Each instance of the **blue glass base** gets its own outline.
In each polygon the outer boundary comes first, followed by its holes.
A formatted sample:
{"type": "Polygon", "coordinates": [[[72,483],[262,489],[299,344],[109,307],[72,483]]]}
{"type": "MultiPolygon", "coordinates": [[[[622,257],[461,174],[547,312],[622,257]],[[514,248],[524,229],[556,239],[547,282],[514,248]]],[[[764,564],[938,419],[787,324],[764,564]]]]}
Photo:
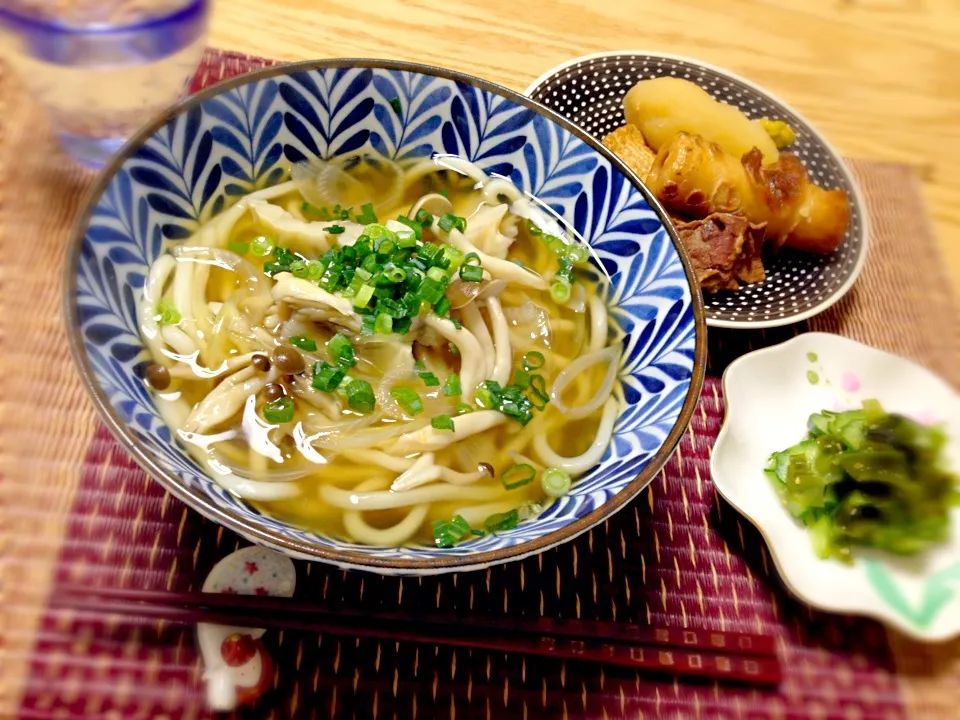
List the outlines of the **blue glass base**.
{"type": "Polygon", "coordinates": [[[127,138],[123,137],[93,138],[62,133],[58,136],[63,146],[70,156],[84,166],[93,169],[101,169],[112,156],[123,146],[127,138]]]}

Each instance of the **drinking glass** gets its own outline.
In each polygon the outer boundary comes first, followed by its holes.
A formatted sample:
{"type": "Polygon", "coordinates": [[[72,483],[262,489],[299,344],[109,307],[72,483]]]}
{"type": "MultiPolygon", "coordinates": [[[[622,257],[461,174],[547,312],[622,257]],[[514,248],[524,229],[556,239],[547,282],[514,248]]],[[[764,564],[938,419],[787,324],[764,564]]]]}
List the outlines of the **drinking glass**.
{"type": "Polygon", "coordinates": [[[72,157],[88,167],[100,168],[144,121],[179,98],[199,65],[204,48],[211,0],[58,0],[17,0],[0,2],[0,55],[21,75],[29,90],[46,108],[62,144],[72,157]]]}

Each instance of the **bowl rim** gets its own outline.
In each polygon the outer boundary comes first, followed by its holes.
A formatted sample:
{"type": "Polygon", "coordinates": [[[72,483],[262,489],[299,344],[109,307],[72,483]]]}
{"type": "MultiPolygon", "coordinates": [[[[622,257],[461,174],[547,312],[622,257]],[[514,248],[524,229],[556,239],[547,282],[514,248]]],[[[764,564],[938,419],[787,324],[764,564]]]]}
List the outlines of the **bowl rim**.
{"type": "Polygon", "coordinates": [[[474,76],[426,64],[374,59],[336,58],[275,65],[227,79],[190,96],[156,115],[125,143],[110,160],[84,198],[81,214],[75,222],[64,268],[62,309],[71,353],[83,383],[99,415],[116,440],[143,470],[174,496],[204,516],[258,544],[265,545],[295,557],[384,573],[395,571],[430,574],[478,569],[522,558],[571,540],[621,509],[651,482],[672,454],[692,418],[706,374],[707,348],[705,309],[692,264],[663,208],[637,176],[616,156],[574,124],[518,92],[474,76]],[[163,469],[115,411],[96,378],[80,330],[77,291],[78,270],[82,246],[95,207],[124,162],[134,154],[147,139],[178,116],[227,91],[263,79],[305,71],[360,68],[414,72],[461,83],[501,96],[529,109],[569,131],[607,160],[633,184],[657,215],[680,257],[691,293],[695,335],[693,366],[688,390],[676,421],[660,447],[633,481],[592,512],[550,533],[504,548],[477,553],[427,559],[385,558],[354,550],[330,550],[277,534],[220,506],[200,489],[186,486],[175,473],[163,469]]]}
{"type": "Polygon", "coordinates": [[[707,327],[734,329],[763,329],[785,326],[805,321],[827,310],[848,294],[863,271],[869,251],[871,232],[870,217],[862,189],[848,162],[806,116],[773,92],[730,70],[689,56],[653,50],[634,49],[630,50],[606,51],[580,56],[561,63],[550,68],[533,81],[523,92],[528,97],[547,81],[567,69],[584,62],[628,56],[634,57],[638,56],[660,58],[681,62],[700,67],[738,82],[786,109],[801,121],[813,137],[820,143],[836,164],[851,190],[850,202],[856,209],[860,218],[860,251],[854,266],[845,282],[827,298],[812,308],[788,317],[769,320],[729,320],[706,318],[707,327]]]}
{"type": "MultiPolygon", "coordinates": [[[[899,362],[937,381],[954,400],[960,402],[960,395],[953,386],[930,369],[912,359],[865,343],[838,333],[812,331],[800,333],[782,342],[748,352],[730,363],[724,371],[720,381],[726,405],[723,421],[710,458],[710,471],[716,492],[744,519],[756,528],[764,542],[782,583],[793,596],[814,609],[825,612],[840,613],[873,619],[920,642],[943,642],[960,635],[960,625],[950,629],[941,627],[939,631],[917,627],[883,606],[879,609],[833,602],[824,602],[812,599],[807,593],[804,586],[794,583],[786,568],[794,564],[782,551],[782,546],[772,542],[766,528],[774,522],[786,521],[796,522],[782,506],[780,516],[760,516],[748,513],[738,502],[739,498],[724,481],[718,482],[716,478],[725,476],[716,472],[717,458],[721,456],[729,434],[730,418],[736,412],[727,389],[731,370],[738,370],[763,356],[795,352],[795,346],[810,342],[838,343],[858,352],[872,353],[899,362]]],[[[835,562],[831,560],[817,560],[824,563],[835,562]]],[[[808,544],[804,552],[812,552],[808,544]]]]}

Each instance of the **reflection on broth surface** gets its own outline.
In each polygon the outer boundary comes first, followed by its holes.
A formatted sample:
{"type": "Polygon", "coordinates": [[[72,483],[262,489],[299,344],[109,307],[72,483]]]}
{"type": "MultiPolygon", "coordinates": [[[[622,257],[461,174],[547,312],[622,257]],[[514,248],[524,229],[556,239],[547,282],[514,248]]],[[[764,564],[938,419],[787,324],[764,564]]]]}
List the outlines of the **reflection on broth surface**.
{"type": "Polygon", "coordinates": [[[363,154],[295,165],[289,181],[248,195],[153,263],[141,303],[141,328],[154,362],[148,375],[166,420],[218,483],[266,513],[296,526],[377,546],[432,542],[442,547],[508,528],[537,513],[598,462],[608,446],[619,407],[620,340],[608,328],[603,276],[588,260],[587,246],[571,238],[546,209],[502,178],[491,178],[458,157],[438,156],[401,167],[381,157],[363,154]]]}

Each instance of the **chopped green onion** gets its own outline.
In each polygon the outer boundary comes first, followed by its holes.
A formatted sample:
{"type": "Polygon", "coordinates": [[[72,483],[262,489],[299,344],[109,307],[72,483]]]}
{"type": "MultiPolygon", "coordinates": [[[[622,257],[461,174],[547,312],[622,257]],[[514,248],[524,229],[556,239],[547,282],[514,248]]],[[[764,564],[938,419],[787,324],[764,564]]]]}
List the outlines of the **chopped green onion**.
{"type": "Polygon", "coordinates": [[[527,228],[529,233],[533,236],[539,236],[543,234],[543,232],[540,227],[535,224],[533,220],[529,219],[527,221],[527,228]]]}
{"type": "Polygon", "coordinates": [[[422,225],[418,222],[401,215],[397,219],[398,222],[405,225],[413,231],[417,240],[422,239],[422,225]]]}
{"type": "Polygon", "coordinates": [[[358,379],[354,379],[346,385],[346,391],[349,407],[354,410],[361,413],[368,414],[374,410],[376,402],[374,393],[371,384],[364,380],[358,379]]]}
{"type": "Polygon", "coordinates": [[[316,389],[327,392],[332,392],[339,386],[346,373],[341,368],[331,365],[325,361],[318,361],[313,368],[313,375],[312,386],[316,389]]]}
{"type": "Polygon", "coordinates": [[[341,290],[342,297],[351,298],[355,297],[363,285],[364,284],[363,279],[355,274],[354,277],[349,286],[341,290]]]}
{"type": "Polygon", "coordinates": [[[474,411],[473,407],[467,403],[462,402],[457,405],[457,414],[462,415],[470,413],[474,411]]]}
{"type": "Polygon", "coordinates": [[[318,281],[322,276],[326,268],[318,262],[312,261],[307,264],[307,280],[318,281]]]}
{"type": "Polygon", "coordinates": [[[536,475],[535,469],[530,465],[526,463],[521,463],[510,467],[501,475],[501,481],[504,487],[508,490],[515,489],[526,485],[532,482],[536,475]]]}
{"type": "Polygon", "coordinates": [[[373,297],[374,287],[370,285],[364,285],[359,290],[354,300],[354,307],[365,308],[373,297]]]}
{"type": "Polygon", "coordinates": [[[384,270],[384,276],[393,283],[401,283],[406,279],[407,275],[406,271],[402,268],[398,267],[392,267],[384,270]]]}
{"type": "Polygon", "coordinates": [[[460,376],[456,373],[451,373],[446,380],[443,387],[443,394],[446,396],[457,396],[462,394],[460,376]]]}
{"type": "Polygon", "coordinates": [[[171,300],[161,300],[158,304],[157,308],[159,315],[157,321],[159,325],[175,325],[182,321],[182,316],[171,300]]]}
{"type": "MultiPolygon", "coordinates": [[[[279,246],[273,246],[270,253],[276,260],[282,264],[288,264],[298,257],[293,252],[286,248],[279,246]]],[[[268,238],[266,242],[270,242],[268,238]]]]}
{"type": "Polygon", "coordinates": [[[543,242],[547,245],[548,249],[555,254],[560,255],[565,255],[567,246],[563,239],[551,234],[544,234],[542,237],[543,242]]]}
{"type": "Polygon", "coordinates": [[[558,257],[558,263],[559,269],[554,277],[555,281],[565,281],[568,283],[572,283],[573,275],[573,263],[565,256],[558,257]]]}
{"type": "Polygon", "coordinates": [[[251,243],[250,247],[252,254],[258,257],[266,257],[270,255],[274,248],[274,243],[267,237],[262,235],[256,237],[251,243]]]}
{"type": "Polygon", "coordinates": [[[379,334],[392,334],[393,318],[385,313],[381,313],[376,316],[376,319],[374,325],[374,333],[379,334]]]}
{"type": "Polygon", "coordinates": [[[391,316],[392,318],[397,319],[405,317],[407,312],[407,309],[404,304],[395,300],[390,297],[383,297],[378,304],[377,310],[391,316]]]}
{"type": "MultiPolygon", "coordinates": [[[[408,249],[408,257],[403,259],[408,259],[417,245],[418,239],[415,233],[410,232],[403,234],[398,234],[398,247],[401,249],[408,249]]],[[[395,261],[399,260],[396,254],[394,257],[395,261]]]]}
{"type": "Polygon", "coordinates": [[[530,400],[532,406],[539,411],[543,411],[546,407],[549,402],[549,398],[544,399],[544,398],[540,396],[534,395],[530,400]]]}
{"type": "Polygon", "coordinates": [[[524,390],[530,387],[531,377],[530,373],[520,369],[517,369],[515,373],[513,384],[524,390]]]}
{"type": "Polygon", "coordinates": [[[541,375],[531,375],[530,385],[533,396],[533,401],[538,410],[543,410],[546,405],[550,402],[550,398],[546,390],[546,383],[544,379],[541,375]]]}
{"type": "Polygon", "coordinates": [[[462,323],[456,318],[451,316],[450,320],[456,330],[458,330],[462,329],[462,323]]]}
{"type": "Polygon", "coordinates": [[[589,259],[589,252],[583,244],[577,243],[573,243],[566,249],[566,258],[575,265],[583,264],[589,259]]]}
{"type": "Polygon", "coordinates": [[[356,222],[360,224],[369,225],[378,223],[378,220],[375,214],[373,206],[370,202],[362,206],[360,214],[356,216],[356,222]]]}
{"type": "Polygon", "coordinates": [[[342,265],[333,265],[327,269],[319,284],[330,292],[336,291],[342,278],[343,269],[342,265]]]}
{"type": "Polygon", "coordinates": [[[462,232],[466,232],[467,223],[466,219],[455,215],[451,213],[444,213],[441,217],[438,223],[439,228],[445,232],[449,232],[455,228],[462,232]]]}
{"type": "Polygon", "coordinates": [[[290,337],[289,340],[290,344],[297,348],[311,352],[317,351],[317,344],[313,339],[305,335],[296,335],[290,337]]]}
{"type": "Polygon", "coordinates": [[[432,306],[442,298],[446,289],[445,285],[433,279],[428,277],[421,286],[420,290],[422,300],[432,306]]]}
{"type": "Polygon", "coordinates": [[[262,410],[263,417],[267,422],[279,424],[280,423],[290,422],[294,418],[295,405],[293,400],[288,397],[282,397],[264,404],[262,410]]]}
{"type": "Polygon", "coordinates": [[[343,379],[337,387],[335,391],[337,395],[338,395],[345,400],[347,399],[347,386],[355,380],[349,375],[345,375],[343,379]]]}
{"type": "Polygon", "coordinates": [[[443,256],[449,264],[448,270],[450,275],[457,271],[463,263],[465,259],[465,255],[457,248],[451,245],[445,245],[443,248],[443,256]]]}
{"type": "Polygon", "coordinates": [[[400,99],[397,96],[388,101],[396,115],[402,116],[402,107],[400,99]]]}
{"type": "Polygon", "coordinates": [[[448,346],[450,353],[456,356],[460,356],[460,351],[458,347],[454,343],[450,342],[448,346]]]}
{"type": "Polygon", "coordinates": [[[529,371],[539,369],[544,366],[545,360],[544,355],[538,351],[528,351],[523,357],[523,366],[524,370],[529,371]]]}
{"type": "Polygon", "coordinates": [[[397,242],[389,238],[382,238],[376,245],[377,254],[384,257],[389,256],[398,246],[397,242]]]}
{"type": "Polygon", "coordinates": [[[298,260],[290,264],[290,271],[296,278],[305,279],[308,275],[308,266],[306,262],[301,260],[298,260]]]}
{"type": "Polygon", "coordinates": [[[452,521],[442,520],[435,520],[432,526],[435,544],[441,548],[447,548],[451,547],[472,531],[467,521],[462,516],[458,515],[452,521]]]}
{"type": "Polygon", "coordinates": [[[426,261],[428,267],[433,264],[434,258],[443,250],[438,246],[429,242],[424,242],[418,249],[418,255],[420,259],[426,261]]]}
{"type": "Polygon", "coordinates": [[[444,283],[447,279],[447,275],[441,268],[437,267],[431,267],[427,272],[427,277],[439,283],[444,283]]]}
{"type": "Polygon", "coordinates": [[[416,214],[415,219],[422,227],[430,227],[433,222],[434,216],[426,210],[421,208],[416,214]]]}
{"type": "Polygon", "coordinates": [[[395,318],[393,322],[393,332],[400,335],[407,333],[410,329],[412,322],[412,318],[408,317],[401,318],[395,318]]]}
{"type": "Polygon", "coordinates": [[[532,400],[524,394],[523,389],[516,384],[503,387],[495,381],[487,380],[482,388],[477,391],[477,403],[485,409],[494,409],[516,420],[523,426],[527,425],[533,418],[532,408],[534,407],[532,400]]]}
{"type": "Polygon", "coordinates": [[[483,278],[483,270],[481,266],[474,264],[463,264],[459,270],[459,276],[462,281],[469,282],[480,282],[483,278]]]}
{"type": "Polygon", "coordinates": [[[453,419],[448,415],[443,414],[435,416],[431,420],[431,426],[436,429],[441,430],[447,430],[454,431],[455,429],[453,419]]]}
{"type": "Polygon", "coordinates": [[[489,532],[504,531],[515,528],[519,523],[519,515],[518,510],[514,509],[507,512],[494,514],[488,517],[484,522],[485,529],[489,532]]]}
{"type": "Polygon", "coordinates": [[[337,363],[342,368],[352,367],[356,365],[356,360],[354,350],[349,340],[341,333],[337,333],[327,342],[326,347],[328,353],[337,363]]]}
{"type": "Polygon", "coordinates": [[[571,293],[571,287],[569,282],[557,280],[552,284],[550,293],[553,300],[559,304],[564,304],[569,301],[571,293]]]}
{"type": "Polygon", "coordinates": [[[486,531],[482,529],[476,528],[471,528],[470,531],[471,534],[478,537],[483,537],[486,535],[486,531]]]}
{"type": "Polygon", "coordinates": [[[345,229],[342,225],[333,225],[329,226],[324,230],[329,234],[337,235],[345,232],[345,229]]]}
{"type": "Polygon", "coordinates": [[[392,240],[396,240],[396,235],[384,225],[377,223],[372,223],[364,226],[363,234],[367,237],[369,241],[375,244],[379,240],[386,238],[392,240]]]}
{"type": "Polygon", "coordinates": [[[467,254],[464,258],[464,265],[481,265],[481,259],[478,253],[472,252],[467,254]]]}
{"type": "Polygon", "coordinates": [[[551,497],[558,498],[567,494],[571,487],[571,476],[565,471],[558,468],[548,468],[541,474],[541,482],[542,488],[545,494],[551,497]]]}
{"type": "Polygon", "coordinates": [[[449,312],[451,308],[451,303],[449,299],[443,296],[434,306],[434,310],[435,314],[439,317],[445,317],[449,312]]]}
{"type": "Polygon", "coordinates": [[[228,249],[231,251],[241,255],[244,255],[250,252],[250,243],[239,241],[233,241],[233,240],[228,243],[228,249]]]}
{"type": "Polygon", "coordinates": [[[546,382],[542,375],[536,374],[532,374],[530,380],[530,386],[533,391],[544,398],[549,399],[549,396],[546,390],[546,382]]]}
{"type": "Polygon", "coordinates": [[[395,388],[391,390],[391,395],[399,404],[406,414],[410,415],[411,417],[423,412],[424,408],[422,401],[418,393],[410,388],[402,387],[400,388],[395,388]]]}
{"type": "Polygon", "coordinates": [[[417,374],[424,383],[429,387],[436,387],[440,386],[440,381],[434,373],[427,371],[423,368],[422,364],[418,363],[417,374]]]}
{"type": "Polygon", "coordinates": [[[476,391],[476,404],[482,409],[492,409],[494,406],[492,395],[490,391],[484,388],[481,388],[476,391]]]}

